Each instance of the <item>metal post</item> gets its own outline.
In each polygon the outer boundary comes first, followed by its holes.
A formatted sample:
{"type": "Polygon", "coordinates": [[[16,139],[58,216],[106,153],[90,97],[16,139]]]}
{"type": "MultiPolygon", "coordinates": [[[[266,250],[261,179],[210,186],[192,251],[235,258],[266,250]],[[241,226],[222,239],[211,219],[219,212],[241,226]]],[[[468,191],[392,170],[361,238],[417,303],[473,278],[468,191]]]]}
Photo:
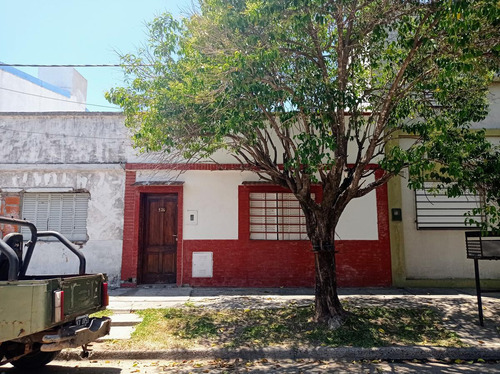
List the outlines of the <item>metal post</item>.
{"type": "Polygon", "coordinates": [[[23,278],[26,274],[27,269],[31,259],[37,239],[37,230],[34,224],[28,221],[17,219],[4,217],[0,217],[0,223],[7,224],[23,226],[28,227],[31,233],[31,240],[27,242],[27,250],[23,260],[21,268],[19,270],[19,277],[23,278]]]}
{"type": "Polygon", "coordinates": [[[480,325],[484,326],[483,316],[483,312],[481,294],[481,288],[480,283],[479,272],[478,259],[476,258],[475,257],[474,262],[475,277],[476,287],[477,301],[478,305],[478,309],[480,325]]]}
{"type": "Polygon", "coordinates": [[[8,281],[13,281],[18,280],[19,264],[19,259],[15,251],[0,238],[0,253],[4,255],[7,259],[9,263],[7,278],[8,281]]]}

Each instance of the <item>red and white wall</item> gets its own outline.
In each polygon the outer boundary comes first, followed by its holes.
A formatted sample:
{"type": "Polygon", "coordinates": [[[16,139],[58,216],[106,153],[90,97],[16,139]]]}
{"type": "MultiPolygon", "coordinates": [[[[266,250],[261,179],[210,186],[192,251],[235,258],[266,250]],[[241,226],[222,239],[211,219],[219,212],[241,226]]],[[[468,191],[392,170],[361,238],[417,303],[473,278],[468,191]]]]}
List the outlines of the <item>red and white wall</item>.
{"type": "MultiPolygon", "coordinates": [[[[190,164],[182,166],[183,170],[173,170],[170,164],[126,164],[123,255],[122,260],[122,286],[134,287],[140,279],[141,196],[145,194],[178,194],[177,258],[176,285],[232,287],[309,287],[314,285],[314,261],[311,245],[307,240],[250,240],[249,193],[281,189],[274,186],[259,184],[255,173],[239,171],[239,164],[190,164]]],[[[387,191],[385,186],[351,203],[343,216],[337,232],[338,239],[336,243],[339,285],[344,286],[390,286],[392,281],[388,221],[387,191]]]]}
{"type": "MultiPolygon", "coordinates": [[[[153,155],[143,158],[137,155],[131,146],[121,113],[77,113],[25,113],[0,115],[0,125],[8,129],[24,128],[24,132],[11,140],[0,151],[0,204],[0,214],[22,218],[24,199],[28,193],[56,194],[65,191],[88,194],[88,212],[85,229],[87,238],[78,244],[87,257],[88,272],[106,272],[113,286],[135,286],[141,283],[141,202],[146,194],[172,194],[177,197],[176,258],[175,280],[177,285],[251,287],[314,286],[314,264],[311,246],[308,240],[250,240],[250,193],[274,190],[278,187],[260,184],[256,174],[243,171],[228,158],[216,164],[171,165],[151,162],[153,155]]],[[[351,203],[343,216],[337,232],[338,240],[336,244],[339,282],[341,286],[390,286],[392,281],[388,223],[387,190],[383,188],[351,203]]],[[[76,260],[56,243],[40,241],[30,266],[31,274],[66,274],[74,272],[76,260]]],[[[17,229],[7,225],[0,225],[0,237],[17,229]]]]}

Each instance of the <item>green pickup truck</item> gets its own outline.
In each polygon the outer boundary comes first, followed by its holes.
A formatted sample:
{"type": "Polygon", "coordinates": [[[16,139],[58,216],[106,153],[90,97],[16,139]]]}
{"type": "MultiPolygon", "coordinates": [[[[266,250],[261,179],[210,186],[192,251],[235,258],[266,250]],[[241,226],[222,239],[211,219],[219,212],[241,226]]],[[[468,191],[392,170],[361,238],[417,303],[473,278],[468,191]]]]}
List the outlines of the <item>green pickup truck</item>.
{"type": "Polygon", "coordinates": [[[24,244],[22,233],[10,233],[0,240],[0,366],[9,363],[20,369],[36,369],[49,363],[62,349],[82,347],[84,355],[88,354],[87,344],[109,333],[111,322],[108,317],[90,318],[89,314],[105,309],[109,301],[107,278],[105,274],[85,274],[86,261],[82,252],[57,231],[38,231],[32,223],[22,220],[0,217],[0,224],[4,224],[28,227],[31,233],[31,239],[24,244]],[[72,275],[35,276],[26,274],[29,264],[39,238],[54,237],[79,258],[79,273],[72,275]],[[26,252],[23,257],[23,243],[26,247],[26,252]]]}

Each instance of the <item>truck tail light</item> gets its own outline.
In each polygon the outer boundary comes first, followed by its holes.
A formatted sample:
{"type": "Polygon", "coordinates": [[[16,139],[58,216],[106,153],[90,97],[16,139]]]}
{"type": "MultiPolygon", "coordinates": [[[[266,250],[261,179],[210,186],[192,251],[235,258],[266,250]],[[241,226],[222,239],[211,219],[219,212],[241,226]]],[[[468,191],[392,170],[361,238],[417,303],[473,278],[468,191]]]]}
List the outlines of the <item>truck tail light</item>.
{"type": "Polygon", "coordinates": [[[109,304],[108,284],[107,282],[103,282],[102,285],[102,305],[103,307],[107,307],[109,304]]]}
{"type": "Polygon", "coordinates": [[[64,291],[54,291],[54,322],[59,322],[63,320],[64,318],[64,291]]]}

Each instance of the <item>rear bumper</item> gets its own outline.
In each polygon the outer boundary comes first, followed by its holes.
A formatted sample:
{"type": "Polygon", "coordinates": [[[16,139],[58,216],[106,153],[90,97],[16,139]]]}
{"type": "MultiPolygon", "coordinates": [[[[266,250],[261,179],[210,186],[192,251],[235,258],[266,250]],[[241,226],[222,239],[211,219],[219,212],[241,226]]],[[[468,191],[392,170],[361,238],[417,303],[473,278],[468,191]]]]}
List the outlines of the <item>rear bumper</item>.
{"type": "Polygon", "coordinates": [[[102,317],[100,318],[92,318],[89,325],[85,327],[71,326],[65,329],[61,329],[60,333],[56,335],[45,335],[42,340],[41,352],[42,351],[46,352],[57,351],[68,348],[75,348],[83,346],[96,340],[103,336],[109,334],[111,326],[111,319],[107,317],[102,317]]]}

